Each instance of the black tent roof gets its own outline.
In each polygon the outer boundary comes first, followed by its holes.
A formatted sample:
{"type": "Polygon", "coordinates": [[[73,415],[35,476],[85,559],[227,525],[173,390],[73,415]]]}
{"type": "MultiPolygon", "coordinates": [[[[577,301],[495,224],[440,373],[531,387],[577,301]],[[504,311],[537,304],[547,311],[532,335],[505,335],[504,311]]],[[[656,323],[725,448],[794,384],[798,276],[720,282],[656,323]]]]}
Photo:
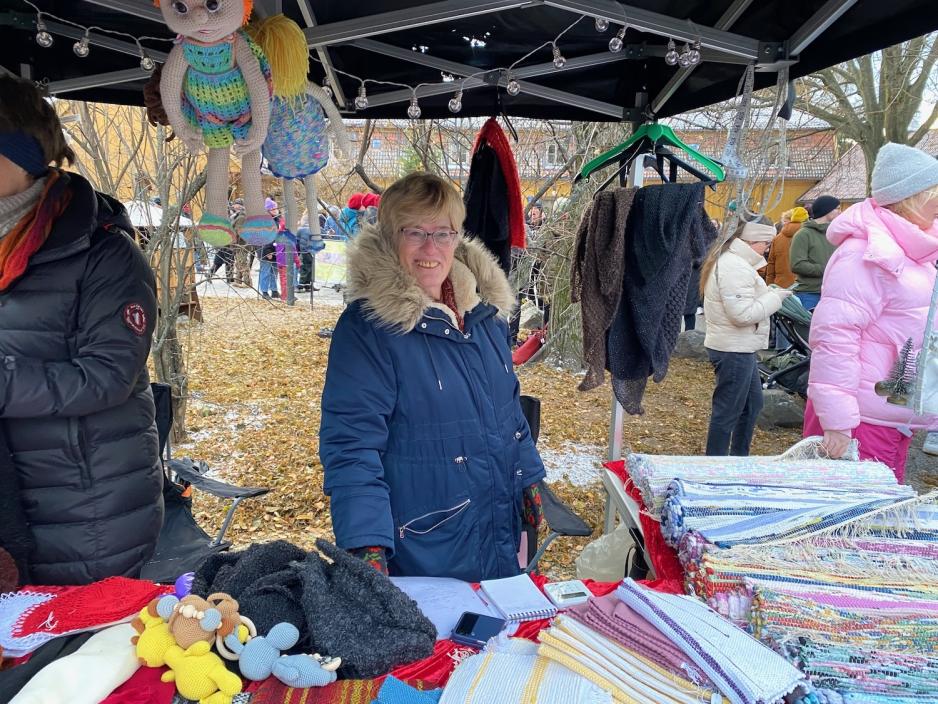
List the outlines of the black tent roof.
{"type": "MultiPolygon", "coordinates": [[[[628,5],[612,0],[441,0],[436,2],[305,0],[255,0],[255,12],[269,15],[281,10],[305,28],[312,49],[311,79],[320,83],[328,71],[345,99],[344,112],[357,117],[403,118],[416,84],[422,117],[452,117],[447,105],[463,77],[485,71],[466,80],[460,116],[485,116],[501,107],[508,115],[571,120],[631,120],[650,115],[664,117],[734,96],[746,62],[757,62],[757,87],[775,83],[778,66],[789,64],[792,78],[938,29],[934,0],[778,0],[635,0],[628,5]],[[701,40],[704,62],[691,70],[668,66],[663,58],[668,38],[675,38],[679,49],[685,41],[701,40]],[[582,16],[556,43],[567,61],[561,71],[553,66],[550,46],[542,48],[508,74],[506,69],[527,53],[554,38],[582,16]],[[360,83],[346,74],[410,86],[367,85],[369,107],[357,112],[352,103],[360,83]],[[621,53],[609,52],[608,42],[625,23],[628,27],[621,53]],[[511,77],[521,82],[521,93],[512,97],[503,89],[511,77]],[[604,33],[596,30],[594,18],[607,18],[611,24],[604,33]],[[456,77],[454,82],[444,82],[443,73],[456,77]]],[[[35,13],[24,0],[0,0],[0,68],[49,83],[51,93],[74,99],[140,105],[145,78],[134,37],[171,37],[150,0],[31,0],[41,11],[81,25],[129,33],[126,38],[92,30],[90,56],[78,59],[71,46],[85,32],[48,16],[44,19],[56,42],[48,49],[35,42],[35,13]]],[[[157,60],[169,50],[169,42],[143,39],[140,44],[157,60]]]]}

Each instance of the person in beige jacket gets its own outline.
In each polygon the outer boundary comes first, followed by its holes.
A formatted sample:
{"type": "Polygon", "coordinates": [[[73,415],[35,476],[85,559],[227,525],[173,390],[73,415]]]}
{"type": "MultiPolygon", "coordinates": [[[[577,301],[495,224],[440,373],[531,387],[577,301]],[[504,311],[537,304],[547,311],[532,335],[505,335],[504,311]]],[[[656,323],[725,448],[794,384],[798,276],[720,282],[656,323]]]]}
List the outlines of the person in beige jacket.
{"type": "Polygon", "coordinates": [[[768,346],[770,316],[780,308],[785,297],[792,294],[788,290],[769,287],[757,272],[766,265],[764,255],[776,233],[772,226],[755,223],[741,223],[732,236],[712,249],[701,270],[702,289],[707,330],[704,344],[716,374],[706,451],[707,455],[748,455],[756,421],[762,408],[762,388],[755,352],[768,346]]]}

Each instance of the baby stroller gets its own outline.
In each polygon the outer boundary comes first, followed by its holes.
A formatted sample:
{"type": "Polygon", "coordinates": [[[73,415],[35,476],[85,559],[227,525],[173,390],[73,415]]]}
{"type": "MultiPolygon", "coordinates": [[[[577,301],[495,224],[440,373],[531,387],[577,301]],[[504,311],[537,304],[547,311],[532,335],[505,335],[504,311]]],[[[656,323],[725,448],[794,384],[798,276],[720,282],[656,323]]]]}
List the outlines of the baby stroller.
{"type": "Polygon", "coordinates": [[[808,343],[811,319],[811,312],[807,310],[794,295],[786,298],[781,309],[772,316],[779,331],[784,334],[789,343],[788,347],[765,359],[758,365],[764,389],[781,388],[790,393],[797,394],[803,398],[807,398],[807,391],[811,351],[808,343]]]}

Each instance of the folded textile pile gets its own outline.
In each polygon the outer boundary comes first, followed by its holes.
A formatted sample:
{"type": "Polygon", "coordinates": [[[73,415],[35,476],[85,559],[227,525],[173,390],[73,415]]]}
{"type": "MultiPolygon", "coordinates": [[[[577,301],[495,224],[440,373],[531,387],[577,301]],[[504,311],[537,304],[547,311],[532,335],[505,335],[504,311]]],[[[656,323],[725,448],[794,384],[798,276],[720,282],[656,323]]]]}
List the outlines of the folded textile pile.
{"type": "Polygon", "coordinates": [[[816,686],[841,692],[884,694],[912,698],[928,696],[938,697],[938,599],[917,599],[855,589],[810,587],[795,585],[776,589],[765,587],[757,588],[753,610],[753,620],[759,636],[784,652],[810,677],[816,686]]]}
{"type": "Polygon", "coordinates": [[[540,655],[579,674],[611,694],[614,701],[623,703],[642,702],[662,703],[683,702],[689,703],[702,701],[723,702],[723,697],[711,686],[693,680],[699,671],[691,664],[693,669],[687,672],[678,672],[662,667],[654,660],[639,655],[633,648],[627,647],[566,616],[559,616],[549,630],[541,634],[540,655]]]}
{"type": "Polygon", "coordinates": [[[687,561],[687,587],[717,609],[733,600],[746,603],[735,607],[756,634],[798,664],[818,687],[837,691],[844,701],[879,701],[865,697],[883,696],[882,701],[938,701],[938,491],[835,527],[828,532],[770,545],[741,545],[723,550],[704,545],[698,559],[687,561]]]}
{"type": "Polygon", "coordinates": [[[752,544],[797,537],[828,529],[874,512],[916,495],[911,487],[897,484],[860,490],[831,487],[701,483],[682,479],[675,479],[670,482],[661,516],[661,530],[670,545],[677,546],[687,531],[694,531],[706,540],[720,547],[730,547],[737,544],[752,544]]]}
{"type": "Polygon", "coordinates": [[[802,674],[778,654],[726,620],[698,600],[688,596],[660,594],[644,588],[627,578],[615,593],[619,598],[675,644],[694,662],[733,704],[756,704],[776,701],[803,688],[806,684],[802,674]]]}
{"type": "Polygon", "coordinates": [[[421,660],[433,653],[437,631],[413,601],[399,590],[388,578],[361,560],[323,540],[316,540],[316,547],[328,560],[316,552],[308,553],[284,541],[255,545],[243,551],[213,555],[196,573],[192,593],[202,596],[215,592],[226,592],[239,602],[241,614],[251,619],[260,633],[267,633],[276,623],[291,623],[301,632],[296,652],[317,652],[341,658],[340,678],[368,679],[386,674],[396,666],[421,660]]]}
{"type": "Polygon", "coordinates": [[[660,515],[672,480],[678,478],[687,481],[711,484],[737,484],[806,487],[836,487],[842,490],[871,491],[898,486],[895,476],[887,466],[879,462],[818,459],[783,459],[775,457],[712,457],[651,455],[634,453],[627,456],[626,465],[629,475],[642,494],[646,506],[653,515],[660,515]]]}
{"type": "Polygon", "coordinates": [[[591,598],[588,603],[571,609],[567,616],[633,652],[637,656],[651,661],[660,667],[678,676],[689,678],[694,682],[703,686],[712,685],[702,671],[671,641],[622,601],[614,594],[591,598]]]}
{"type": "Polygon", "coordinates": [[[54,638],[88,630],[95,630],[133,619],[149,601],[171,591],[172,587],[157,585],[147,581],[120,577],[113,577],[87,585],[73,587],[53,586],[27,586],[17,592],[0,594],[0,643],[5,657],[19,657],[27,654],[54,638]]]}
{"type": "Polygon", "coordinates": [[[490,642],[484,651],[463,660],[456,668],[444,689],[440,704],[524,704],[531,702],[542,704],[610,704],[614,701],[609,692],[573,671],[538,655],[538,645],[527,640],[502,638],[490,642]]]}

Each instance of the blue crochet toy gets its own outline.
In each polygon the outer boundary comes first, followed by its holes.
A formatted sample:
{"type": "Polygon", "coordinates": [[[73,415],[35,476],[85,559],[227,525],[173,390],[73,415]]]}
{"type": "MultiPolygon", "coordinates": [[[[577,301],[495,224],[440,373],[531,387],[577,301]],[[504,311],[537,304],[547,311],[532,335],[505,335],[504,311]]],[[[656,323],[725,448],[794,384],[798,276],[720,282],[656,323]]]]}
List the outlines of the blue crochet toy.
{"type": "Polygon", "coordinates": [[[286,685],[295,688],[304,688],[324,686],[337,680],[336,670],[341,666],[341,658],[323,658],[318,655],[281,655],[281,651],[286,650],[294,646],[299,641],[299,630],[290,623],[280,623],[272,627],[266,637],[258,636],[243,644],[232,634],[225,638],[224,643],[238,657],[241,674],[247,679],[257,681],[263,680],[272,675],[286,685]]]}

